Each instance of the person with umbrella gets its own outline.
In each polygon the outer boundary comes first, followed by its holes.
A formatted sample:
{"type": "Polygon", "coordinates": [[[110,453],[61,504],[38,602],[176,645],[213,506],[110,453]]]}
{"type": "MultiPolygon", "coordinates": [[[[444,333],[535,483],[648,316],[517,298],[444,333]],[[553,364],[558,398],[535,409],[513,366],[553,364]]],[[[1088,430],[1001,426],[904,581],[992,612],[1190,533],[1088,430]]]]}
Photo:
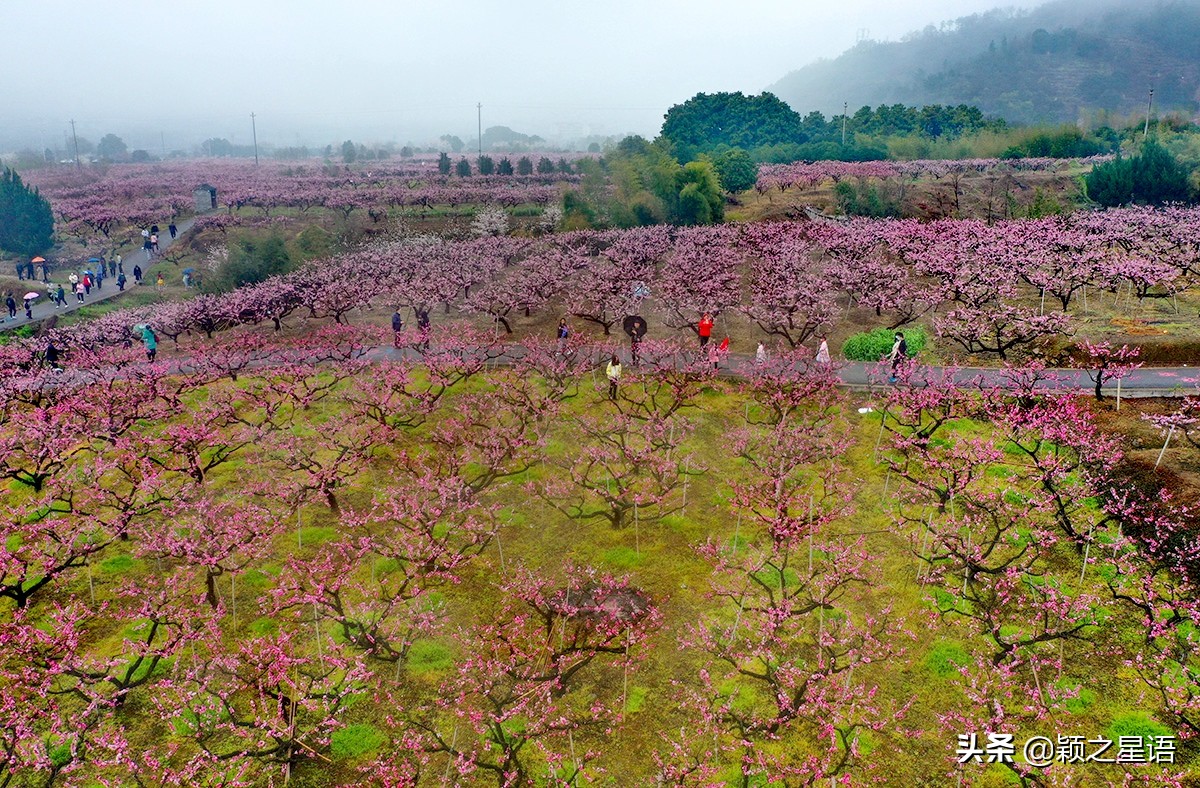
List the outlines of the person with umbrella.
{"type": "Polygon", "coordinates": [[[48,262],[41,256],[33,257],[32,263],[39,264],[42,274],[42,282],[48,282],[48,262]]]}
{"type": "Polygon", "coordinates": [[[32,307],[33,303],[40,295],[40,293],[30,291],[24,295],[23,300],[24,309],[26,318],[32,320],[32,307]]]}
{"type": "Polygon", "coordinates": [[[190,288],[191,286],[192,272],[193,274],[194,268],[188,268],[183,269],[182,275],[183,274],[182,278],[185,288],[190,288]]]}

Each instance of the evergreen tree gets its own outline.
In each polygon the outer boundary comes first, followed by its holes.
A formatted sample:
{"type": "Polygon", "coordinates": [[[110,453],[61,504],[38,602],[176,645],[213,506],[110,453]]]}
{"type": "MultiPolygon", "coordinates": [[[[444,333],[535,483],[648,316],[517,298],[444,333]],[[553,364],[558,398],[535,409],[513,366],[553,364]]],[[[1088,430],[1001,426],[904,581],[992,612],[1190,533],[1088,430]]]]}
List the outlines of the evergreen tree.
{"type": "Polygon", "coordinates": [[[438,165],[438,170],[440,174],[444,176],[449,175],[452,166],[449,155],[443,151],[439,156],[438,165]]]}
{"type": "Polygon", "coordinates": [[[53,242],[53,218],[49,202],[41,196],[37,190],[27,187],[16,172],[5,167],[0,174],[0,248],[19,255],[28,256],[37,255],[49,249],[53,242]]]}
{"type": "Polygon", "coordinates": [[[1114,160],[1094,167],[1085,180],[1088,197],[1105,206],[1114,206],[1132,203],[1157,205],[1168,202],[1185,202],[1189,200],[1189,171],[1167,150],[1153,139],[1144,144],[1139,154],[1127,159],[1119,156],[1114,160]]]}

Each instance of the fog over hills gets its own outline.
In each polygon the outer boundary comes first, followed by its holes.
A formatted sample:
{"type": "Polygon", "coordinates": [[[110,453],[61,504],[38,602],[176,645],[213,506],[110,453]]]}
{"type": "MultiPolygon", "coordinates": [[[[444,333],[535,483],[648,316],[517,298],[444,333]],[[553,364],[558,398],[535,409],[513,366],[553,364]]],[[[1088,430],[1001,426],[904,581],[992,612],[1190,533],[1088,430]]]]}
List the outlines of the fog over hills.
{"type": "Polygon", "coordinates": [[[851,112],[864,105],[894,104],[972,104],[988,114],[1023,123],[1105,120],[1105,113],[1129,116],[1145,112],[1151,87],[1157,111],[1177,110],[1194,115],[1200,106],[1200,0],[1139,1],[1121,0],[1060,0],[1029,10],[1001,9],[970,15],[936,27],[931,25],[891,43],[866,39],[836,58],[817,61],[790,73],[768,88],[803,114],[813,109],[839,115],[847,102],[851,112]]]}
{"type": "MultiPolygon", "coordinates": [[[[895,38],[926,23],[990,9],[998,0],[843,0],[835,4],[761,0],[732,4],[724,0],[611,0],[602,4],[565,3],[560,0],[458,0],[452,3],[414,3],[373,0],[344,5],[314,0],[112,0],[100,4],[75,0],[3,0],[0,22],[5,38],[6,67],[0,75],[0,151],[70,149],[71,118],[78,136],[95,144],[108,133],[152,154],[194,149],[208,138],[223,138],[239,148],[251,144],[254,132],[262,146],[338,146],[343,142],[436,145],[441,135],[455,135],[468,145],[477,133],[479,103],[483,128],[503,126],[561,144],[630,132],[655,137],[668,108],[700,92],[739,91],[756,93],[791,68],[845,51],[865,28],[878,37],[895,38]]],[[[1038,0],[1012,0],[1029,6],[1038,0]]]]}

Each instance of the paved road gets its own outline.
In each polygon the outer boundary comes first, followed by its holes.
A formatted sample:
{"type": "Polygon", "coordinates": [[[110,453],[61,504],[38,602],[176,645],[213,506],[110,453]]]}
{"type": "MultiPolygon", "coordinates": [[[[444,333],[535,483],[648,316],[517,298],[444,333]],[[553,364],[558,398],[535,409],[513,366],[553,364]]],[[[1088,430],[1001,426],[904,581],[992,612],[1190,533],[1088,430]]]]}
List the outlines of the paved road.
{"type": "MultiPolygon", "coordinates": [[[[93,287],[90,294],[86,295],[84,304],[79,303],[66,280],[70,270],[56,270],[51,274],[54,284],[62,283],[66,291],[67,306],[55,308],[53,301],[47,296],[47,285],[39,280],[31,283],[27,280],[21,285],[30,285],[27,289],[14,293],[18,308],[16,321],[6,319],[0,325],[0,331],[13,330],[23,325],[39,322],[53,315],[66,313],[113,298],[120,294],[115,277],[109,276],[104,277],[104,287],[100,289],[93,287]],[[35,303],[32,310],[33,320],[25,319],[21,296],[26,292],[38,292],[42,295],[35,303]]],[[[135,286],[131,270],[136,263],[146,272],[153,261],[148,261],[142,249],[136,249],[122,259],[127,277],[126,292],[135,286]]],[[[196,219],[190,218],[177,224],[177,240],[191,227],[196,219]]],[[[160,252],[164,251],[174,243],[165,231],[159,239],[160,252]]],[[[3,317],[8,318],[5,311],[3,317]]]]}

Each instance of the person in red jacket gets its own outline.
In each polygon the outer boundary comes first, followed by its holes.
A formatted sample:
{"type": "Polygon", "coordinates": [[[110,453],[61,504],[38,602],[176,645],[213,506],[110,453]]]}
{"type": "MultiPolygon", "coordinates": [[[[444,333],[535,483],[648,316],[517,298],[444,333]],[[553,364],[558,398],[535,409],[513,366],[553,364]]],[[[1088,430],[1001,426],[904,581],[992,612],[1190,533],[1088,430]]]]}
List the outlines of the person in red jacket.
{"type": "Polygon", "coordinates": [[[702,348],[709,342],[714,322],[711,314],[706,312],[702,317],[698,324],[698,330],[700,345],[702,348]]]}

